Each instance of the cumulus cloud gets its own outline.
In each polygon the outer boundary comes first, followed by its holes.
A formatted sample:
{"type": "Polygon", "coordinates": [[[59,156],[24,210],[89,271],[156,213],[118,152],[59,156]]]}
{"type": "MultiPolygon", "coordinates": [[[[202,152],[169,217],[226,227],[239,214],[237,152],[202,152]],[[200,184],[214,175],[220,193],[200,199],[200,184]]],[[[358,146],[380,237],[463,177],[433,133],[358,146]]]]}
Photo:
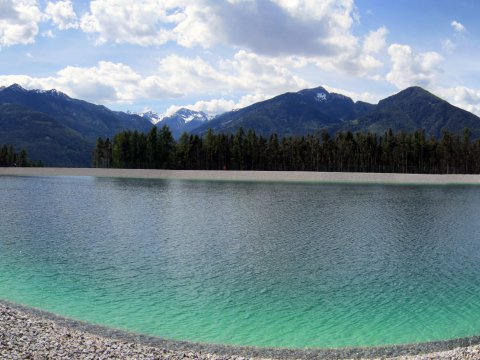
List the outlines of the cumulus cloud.
{"type": "Polygon", "coordinates": [[[458,22],[454,20],[454,21],[451,22],[451,26],[456,32],[460,33],[464,33],[466,30],[465,26],[459,22],[458,22]]]}
{"type": "Polygon", "coordinates": [[[182,108],[186,108],[197,111],[202,111],[206,113],[211,115],[215,115],[219,114],[236,109],[245,107],[253,104],[257,102],[265,100],[271,97],[264,94],[249,94],[244,96],[243,96],[237,101],[230,99],[220,98],[208,100],[203,100],[195,102],[194,104],[179,106],[178,105],[170,106],[165,113],[166,117],[167,116],[171,115],[177,111],[182,108]]]}
{"type": "Polygon", "coordinates": [[[381,62],[374,56],[385,47],[385,37],[388,31],[384,26],[369,33],[364,40],[353,35],[351,30],[358,18],[353,0],[324,0],[320,2],[315,0],[199,0],[195,1],[181,0],[141,0],[134,2],[123,0],[95,0],[90,3],[89,9],[81,18],[81,30],[92,35],[98,45],[109,42],[133,44],[143,46],[159,46],[172,42],[187,48],[201,47],[207,49],[211,49],[218,45],[225,45],[236,49],[287,62],[294,56],[304,64],[315,64],[321,67],[359,75],[363,75],[382,66],[381,62]]]}
{"type": "Polygon", "coordinates": [[[453,36],[453,40],[451,37],[443,39],[441,42],[442,48],[444,50],[447,52],[452,52],[457,46],[457,44],[463,40],[466,32],[467,31],[464,25],[454,20],[450,24],[452,28],[454,31],[453,36]]]}
{"type": "MultiPolygon", "coordinates": [[[[150,75],[142,76],[126,64],[101,61],[95,66],[89,67],[80,67],[68,66],[58,72],[53,76],[40,78],[18,75],[10,75],[0,76],[0,84],[7,85],[15,82],[27,88],[36,88],[45,89],[56,88],[73,96],[95,102],[131,102],[141,99],[165,99],[196,94],[205,97],[215,96],[221,94],[228,97],[248,92],[269,95],[274,95],[286,91],[308,87],[309,83],[291,73],[287,68],[277,64],[274,60],[240,50],[233,59],[219,61],[213,65],[198,57],[194,58],[181,57],[177,55],[171,55],[164,58],[159,62],[158,69],[150,75]]],[[[219,108],[227,105],[216,105],[219,108]]]]}
{"type": "Polygon", "coordinates": [[[0,2],[0,47],[9,46],[19,44],[28,44],[33,43],[39,30],[39,24],[42,19],[42,14],[35,0],[4,0],[0,2]]]}
{"type": "Polygon", "coordinates": [[[252,0],[234,1],[200,0],[194,2],[185,0],[170,1],[142,0],[134,2],[123,0],[95,0],[90,3],[90,10],[82,17],[81,27],[85,32],[95,34],[99,43],[110,41],[120,43],[130,43],[140,45],[162,45],[171,39],[184,47],[192,47],[197,45],[208,48],[217,44],[226,44],[241,47],[257,53],[277,56],[294,54],[311,55],[333,55],[343,51],[355,43],[355,37],[350,33],[350,29],[355,20],[355,9],[353,0],[327,0],[320,2],[312,0],[301,1],[271,0],[252,0]]]}
{"type": "Polygon", "coordinates": [[[277,60],[241,50],[232,59],[222,60],[217,64],[213,65],[198,57],[194,58],[189,58],[172,55],[165,58],[160,61],[158,77],[172,89],[178,92],[211,94],[221,92],[227,93],[248,91],[253,92],[273,94],[292,89],[300,89],[309,85],[307,81],[293,74],[290,70],[277,60]]]}
{"type": "Polygon", "coordinates": [[[377,53],[384,49],[386,45],[386,36],[388,33],[387,27],[382,27],[374,31],[370,31],[364,40],[363,47],[364,52],[369,53],[377,53]]]}
{"type": "Polygon", "coordinates": [[[41,33],[42,38],[43,37],[51,38],[55,38],[55,34],[50,30],[48,30],[41,33]]]}
{"type": "Polygon", "coordinates": [[[354,101],[362,101],[367,102],[372,104],[379,103],[377,102],[383,98],[384,98],[384,94],[373,94],[369,92],[360,92],[362,93],[351,91],[346,89],[333,87],[328,85],[322,85],[327,91],[335,93],[344,95],[349,97],[354,101]]]}
{"type": "Polygon", "coordinates": [[[480,89],[474,89],[463,86],[457,86],[450,88],[445,88],[439,87],[435,89],[435,93],[455,105],[466,110],[476,114],[480,116],[480,89]]]}
{"type": "Polygon", "coordinates": [[[62,30],[71,29],[75,29],[79,27],[77,16],[74,11],[73,6],[70,0],[64,0],[66,1],[51,2],[49,1],[45,10],[46,17],[50,19],[58,28],[62,30]]]}
{"type": "Polygon", "coordinates": [[[90,2],[89,12],[83,15],[81,19],[81,29],[85,32],[97,35],[96,41],[99,45],[109,41],[117,43],[129,43],[143,46],[156,45],[161,45],[167,42],[171,37],[171,32],[168,28],[169,24],[178,21],[178,17],[174,11],[176,6],[174,1],[139,0],[134,2],[126,0],[95,0],[90,2]]]}
{"type": "Polygon", "coordinates": [[[223,31],[215,33],[218,42],[234,44],[260,54],[275,56],[283,55],[328,56],[333,56],[344,51],[356,43],[356,38],[349,32],[354,21],[354,7],[353,0],[327,0],[320,3],[312,0],[296,1],[285,0],[259,1],[220,2],[211,0],[208,5],[210,11],[216,15],[211,25],[223,31]]]}
{"type": "Polygon", "coordinates": [[[95,103],[112,102],[129,102],[143,98],[165,98],[179,96],[166,88],[160,83],[155,83],[151,77],[144,78],[128,66],[121,63],[116,63],[101,61],[95,66],[86,68],[69,66],[57,72],[54,76],[39,78],[22,75],[6,75],[0,76],[0,85],[6,86],[16,82],[27,89],[50,89],[54,88],[64,92],[73,97],[87,100],[95,103]]]}
{"type": "Polygon", "coordinates": [[[392,63],[392,68],[385,78],[390,82],[400,89],[415,85],[427,87],[434,85],[436,76],[441,72],[440,65],[443,59],[441,55],[435,52],[428,52],[415,54],[409,45],[391,44],[388,49],[388,53],[392,63]]]}

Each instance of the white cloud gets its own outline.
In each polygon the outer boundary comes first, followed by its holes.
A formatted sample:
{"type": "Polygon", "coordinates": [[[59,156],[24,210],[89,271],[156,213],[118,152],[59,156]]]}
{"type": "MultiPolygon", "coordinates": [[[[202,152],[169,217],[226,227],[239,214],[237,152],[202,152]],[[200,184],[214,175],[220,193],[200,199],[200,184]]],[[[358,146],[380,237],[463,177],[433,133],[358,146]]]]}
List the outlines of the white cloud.
{"type": "Polygon", "coordinates": [[[55,34],[50,30],[48,30],[41,33],[42,38],[43,37],[51,38],[55,38],[55,34]]]}
{"type": "Polygon", "coordinates": [[[231,97],[250,92],[272,96],[282,92],[308,87],[310,84],[301,78],[294,75],[285,67],[278,64],[270,58],[264,58],[256,54],[239,51],[233,59],[219,61],[213,65],[198,57],[194,58],[181,57],[176,55],[167,56],[160,61],[158,70],[151,74],[143,76],[125,64],[100,61],[96,66],[88,67],[80,67],[68,66],[58,72],[53,76],[40,78],[18,75],[8,75],[0,76],[0,84],[7,85],[16,82],[27,88],[35,88],[46,89],[55,88],[73,96],[98,103],[107,102],[131,102],[141,99],[163,99],[186,96],[199,95],[205,98],[218,95],[231,97]]]}
{"type": "Polygon", "coordinates": [[[173,114],[181,108],[185,108],[196,111],[202,111],[208,114],[219,114],[233,109],[237,106],[234,100],[228,99],[211,99],[213,100],[203,101],[205,100],[198,101],[193,104],[181,106],[175,105],[170,106],[163,115],[168,116],[173,114]]]}
{"type": "Polygon", "coordinates": [[[168,28],[169,24],[177,21],[178,17],[175,13],[169,13],[176,8],[175,1],[171,1],[141,0],[132,2],[127,0],[92,0],[90,4],[89,12],[83,15],[81,19],[81,28],[84,32],[97,34],[96,40],[99,45],[109,41],[117,43],[129,43],[143,46],[156,45],[161,45],[167,42],[171,37],[171,32],[168,28]]]}
{"type": "Polygon", "coordinates": [[[382,93],[382,95],[369,93],[370,92],[364,92],[360,93],[340,88],[336,88],[328,85],[322,85],[327,91],[343,95],[350,97],[353,101],[362,101],[374,104],[376,103],[384,97],[382,93]]]}
{"type": "Polygon", "coordinates": [[[334,56],[347,50],[356,43],[356,39],[350,32],[352,26],[355,21],[355,10],[353,0],[327,0],[320,2],[313,0],[283,0],[261,1],[245,1],[232,4],[210,0],[209,8],[217,15],[214,19],[213,26],[223,31],[215,33],[219,42],[234,44],[257,53],[271,56],[288,55],[319,56],[334,56]]]}
{"type": "Polygon", "coordinates": [[[74,11],[73,6],[70,0],[66,0],[62,1],[54,2],[49,1],[45,10],[45,13],[48,19],[50,19],[58,28],[62,30],[71,29],[75,29],[79,26],[77,17],[74,11]]]}
{"type": "Polygon", "coordinates": [[[457,46],[457,44],[463,40],[466,32],[466,29],[464,25],[456,21],[452,21],[450,25],[453,29],[454,30],[453,39],[451,37],[447,38],[446,38],[441,41],[442,49],[447,52],[452,52],[457,46]]]}
{"type": "Polygon", "coordinates": [[[374,31],[370,31],[364,40],[363,47],[364,52],[369,53],[377,53],[384,49],[386,45],[386,36],[388,33],[387,27],[382,27],[374,31]]]}
{"type": "Polygon", "coordinates": [[[33,43],[38,32],[39,28],[39,24],[42,18],[42,14],[38,6],[37,1],[33,0],[2,0],[0,3],[0,47],[9,46],[19,44],[28,44],[33,43]]]}
{"type": "Polygon", "coordinates": [[[5,86],[13,83],[17,83],[26,88],[31,89],[50,89],[54,88],[64,92],[73,97],[87,100],[95,103],[112,102],[129,102],[143,98],[165,98],[177,96],[178,95],[156,83],[150,78],[143,78],[128,66],[120,63],[116,63],[101,61],[95,66],[87,68],[69,66],[59,71],[53,76],[41,78],[37,78],[23,75],[6,75],[0,76],[0,84],[5,86]]]}
{"type": "Polygon", "coordinates": [[[90,10],[81,18],[81,27],[84,32],[95,34],[98,43],[104,43],[108,41],[119,43],[128,43],[145,46],[152,45],[161,45],[171,40],[185,47],[201,46],[207,48],[220,44],[236,46],[261,54],[272,55],[334,55],[347,49],[356,43],[356,38],[349,32],[355,20],[355,9],[353,0],[325,0],[321,2],[310,0],[260,0],[234,1],[198,0],[194,2],[186,0],[169,1],[143,0],[133,2],[125,0],[95,0],[90,3],[90,10]]]}
{"type": "Polygon", "coordinates": [[[459,22],[458,22],[454,20],[454,21],[451,22],[451,26],[456,32],[460,33],[464,33],[466,30],[465,26],[459,22]]]}
{"type": "Polygon", "coordinates": [[[362,42],[358,39],[342,52],[334,56],[328,57],[318,57],[313,60],[316,66],[324,70],[334,71],[346,73],[350,75],[364,77],[362,76],[373,77],[372,73],[383,67],[383,64],[376,56],[383,51],[386,46],[386,37],[389,30],[385,27],[381,27],[374,31],[370,31],[364,38],[362,42]]]}
{"type": "Polygon", "coordinates": [[[221,93],[230,94],[234,92],[253,92],[274,94],[293,89],[300,89],[309,85],[307,81],[293,74],[287,67],[282,65],[281,61],[241,50],[235,54],[234,59],[223,60],[213,65],[198,57],[194,58],[188,58],[172,55],[162,59],[160,63],[158,76],[169,88],[181,93],[214,94],[221,93]]]}
{"type": "Polygon", "coordinates": [[[167,1],[143,0],[133,2],[125,0],[95,0],[90,3],[89,11],[81,17],[81,27],[83,31],[94,36],[98,45],[108,42],[134,44],[144,46],[159,46],[171,41],[188,48],[199,46],[210,50],[217,45],[224,45],[266,57],[281,59],[292,57],[305,58],[307,62],[330,66],[334,69],[359,74],[363,74],[382,65],[372,54],[380,51],[385,45],[386,28],[384,27],[370,33],[366,38],[362,48],[360,39],[353,35],[351,30],[358,18],[353,0],[245,0],[220,1],[216,0],[171,0],[167,1]]]}
{"type": "Polygon", "coordinates": [[[217,98],[219,99],[204,100],[198,101],[193,104],[189,105],[179,106],[175,105],[168,108],[165,114],[167,116],[171,115],[181,108],[186,108],[197,111],[202,111],[206,113],[211,115],[215,115],[241,108],[251,105],[257,102],[265,100],[271,97],[263,94],[249,94],[242,97],[237,101],[231,99],[217,98]]]}
{"type": "Polygon", "coordinates": [[[400,89],[415,85],[427,87],[434,85],[436,77],[441,71],[440,65],[443,59],[441,55],[435,52],[428,52],[415,54],[409,45],[391,44],[388,49],[388,53],[392,62],[392,68],[385,78],[390,82],[400,89]]]}
{"type": "Polygon", "coordinates": [[[454,105],[476,114],[480,116],[480,90],[476,89],[469,88],[464,86],[458,86],[450,88],[446,88],[438,87],[433,91],[440,96],[454,105]]]}

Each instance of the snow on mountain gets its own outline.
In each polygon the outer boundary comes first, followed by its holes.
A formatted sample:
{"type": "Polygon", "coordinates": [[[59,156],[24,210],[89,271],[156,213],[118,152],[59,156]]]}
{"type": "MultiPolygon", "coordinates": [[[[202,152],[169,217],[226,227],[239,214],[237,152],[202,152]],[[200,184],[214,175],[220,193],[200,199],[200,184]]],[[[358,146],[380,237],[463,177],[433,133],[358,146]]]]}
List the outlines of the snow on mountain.
{"type": "Polygon", "coordinates": [[[193,121],[197,121],[204,122],[209,120],[209,116],[205,113],[200,111],[196,111],[184,108],[181,108],[176,112],[172,115],[169,117],[176,117],[183,120],[185,123],[189,123],[193,121]]]}
{"type": "Polygon", "coordinates": [[[24,93],[39,94],[43,94],[58,97],[68,100],[72,99],[69,96],[62,92],[55,89],[47,90],[36,89],[28,90],[17,84],[16,83],[9,86],[4,86],[0,87],[0,91],[7,90],[20,94],[24,93]]]}
{"type": "Polygon", "coordinates": [[[154,125],[161,121],[164,117],[164,116],[152,111],[147,111],[138,115],[150,121],[154,125]]]}
{"type": "Polygon", "coordinates": [[[157,113],[153,111],[147,111],[139,115],[149,120],[156,125],[163,122],[169,122],[167,123],[175,122],[181,124],[188,124],[192,122],[204,122],[210,120],[211,117],[205,113],[200,111],[196,111],[184,108],[181,108],[173,114],[168,116],[157,113]]]}
{"type": "Polygon", "coordinates": [[[322,102],[327,100],[327,95],[324,93],[317,93],[315,97],[315,98],[318,102],[322,102]]]}
{"type": "Polygon", "coordinates": [[[32,91],[39,94],[44,94],[57,97],[62,98],[66,100],[70,100],[71,98],[66,94],[62,92],[55,89],[48,90],[44,90],[36,89],[32,91]]]}
{"type": "Polygon", "coordinates": [[[152,111],[147,111],[141,114],[142,117],[148,120],[159,128],[165,125],[168,126],[174,137],[178,139],[183,132],[190,132],[212,118],[205,113],[184,108],[182,108],[168,116],[159,114],[152,111]]]}

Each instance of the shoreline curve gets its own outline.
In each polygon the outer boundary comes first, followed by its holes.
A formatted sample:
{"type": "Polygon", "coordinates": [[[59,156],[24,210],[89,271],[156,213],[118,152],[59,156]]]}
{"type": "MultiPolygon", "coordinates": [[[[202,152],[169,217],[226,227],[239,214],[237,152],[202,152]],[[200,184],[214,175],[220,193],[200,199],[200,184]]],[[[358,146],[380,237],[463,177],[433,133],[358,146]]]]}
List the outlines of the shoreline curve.
{"type": "Polygon", "coordinates": [[[414,185],[414,184],[437,185],[480,185],[480,175],[462,174],[412,174],[390,173],[363,173],[341,172],[311,172],[289,171],[247,171],[195,170],[171,170],[92,168],[42,168],[0,167],[0,176],[81,176],[123,178],[178,180],[223,181],[286,182],[317,183],[349,183],[414,185]]]}
{"type": "MultiPolygon", "coordinates": [[[[419,357],[423,359],[457,359],[469,358],[476,359],[480,354],[480,336],[428,342],[421,343],[363,347],[327,348],[310,348],[304,349],[259,347],[211,344],[171,340],[107,327],[65,317],[33,307],[17,304],[0,298],[0,330],[4,327],[2,316],[10,311],[18,314],[20,319],[26,320],[28,324],[41,322],[52,323],[58,328],[75,333],[79,338],[90,337],[99,338],[107,341],[119,341],[132,348],[132,344],[146,348],[141,350],[155,349],[169,358],[187,358],[191,355],[195,359],[237,359],[242,358],[265,359],[386,359],[415,359],[419,357]]],[[[0,354],[4,355],[1,345],[0,354]]],[[[38,334],[43,338],[42,334],[38,334]]]]}

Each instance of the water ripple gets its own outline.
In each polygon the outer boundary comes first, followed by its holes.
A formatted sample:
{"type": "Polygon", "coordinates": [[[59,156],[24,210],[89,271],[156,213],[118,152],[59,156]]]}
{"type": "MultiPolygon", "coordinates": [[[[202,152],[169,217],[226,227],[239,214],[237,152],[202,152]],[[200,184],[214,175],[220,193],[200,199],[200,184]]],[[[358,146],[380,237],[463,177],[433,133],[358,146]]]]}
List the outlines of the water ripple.
{"type": "Polygon", "coordinates": [[[88,321],[164,337],[205,342],[262,346],[307,347],[361,346],[426,341],[480,334],[480,224],[477,219],[480,205],[480,189],[475,187],[379,186],[193,182],[82,178],[15,178],[1,177],[2,201],[0,212],[0,297],[88,321]]]}

